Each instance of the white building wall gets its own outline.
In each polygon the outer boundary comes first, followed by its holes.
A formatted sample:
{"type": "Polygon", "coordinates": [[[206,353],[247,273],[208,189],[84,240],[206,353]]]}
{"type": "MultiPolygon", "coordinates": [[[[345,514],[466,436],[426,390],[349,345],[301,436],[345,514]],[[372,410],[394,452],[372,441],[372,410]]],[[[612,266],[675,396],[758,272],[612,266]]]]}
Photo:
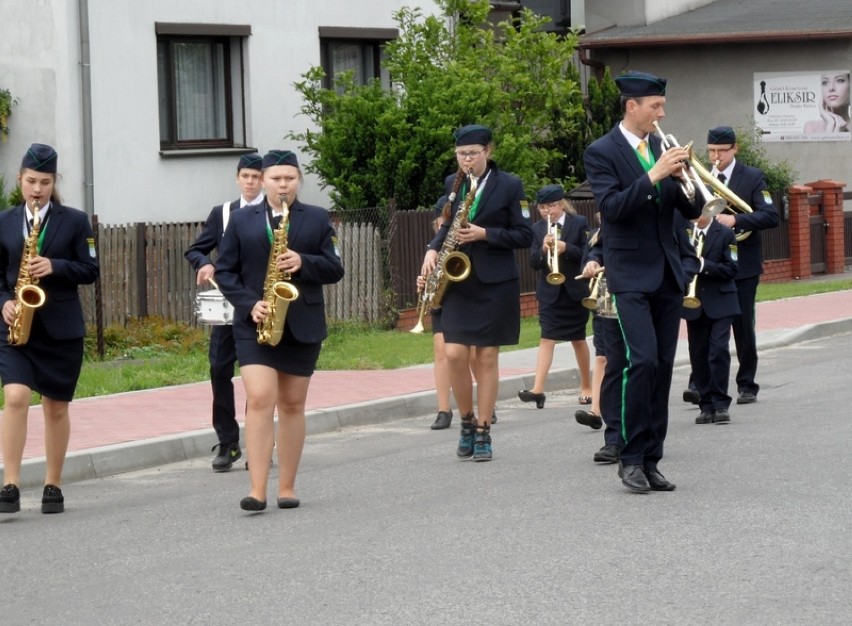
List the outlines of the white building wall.
{"type": "MultiPolygon", "coordinates": [[[[273,148],[298,149],[296,143],[283,139],[290,131],[304,131],[309,121],[298,113],[302,103],[292,86],[311,66],[319,64],[319,26],[394,28],[393,13],[404,6],[420,6],[425,14],[436,11],[432,0],[375,0],[365,3],[342,0],[253,0],[249,3],[218,0],[89,0],[89,19],[93,113],[94,211],[102,223],[204,220],[212,206],[237,196],[234,176],[238,155],[163,158],[160,154],[155,22],[251,25],[246,64],[247,143],[262,153],[273,148]]],[[[53,144],[58,152],[64,202],[83,209],[84,197],[80,54],[77,2],[70,0],[0,0],[0,14],[4,18],[0,37],[0,84],[21,101],[9,121],[12,130],[8,144],[0,144],[0,169],[11,182],[29,143],[36,141],[53,144]]],[[[327,204],[326,195],[309,176],[300,195],[305,202],[327,204]]]]}

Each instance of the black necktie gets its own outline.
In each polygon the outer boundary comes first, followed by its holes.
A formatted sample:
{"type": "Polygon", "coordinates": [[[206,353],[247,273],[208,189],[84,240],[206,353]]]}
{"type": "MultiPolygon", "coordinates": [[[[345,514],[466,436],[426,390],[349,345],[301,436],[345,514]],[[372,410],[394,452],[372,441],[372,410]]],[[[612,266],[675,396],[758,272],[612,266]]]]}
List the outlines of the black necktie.
{"type": "Polygon", "coordinates": [[[272,219],[272,226],[273,230],[274,230],[278,228],[281,222],[283,216],[281,215],[275,215],[272,219]]]}
{"type": "Polygon", "coordinates": [[[720,173],[718,176],[718,180],[723,184],[726,182],[727,178],[724,173],[720,173]]]}

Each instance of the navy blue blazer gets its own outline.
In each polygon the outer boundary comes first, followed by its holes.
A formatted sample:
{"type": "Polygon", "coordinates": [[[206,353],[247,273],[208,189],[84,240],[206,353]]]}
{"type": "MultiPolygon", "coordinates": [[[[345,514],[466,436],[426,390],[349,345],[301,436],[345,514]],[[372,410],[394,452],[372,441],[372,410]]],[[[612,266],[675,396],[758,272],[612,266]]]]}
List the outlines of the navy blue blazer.
{"type": "MultiPolygon", "coordinates": [[[[697,192],[695,202],[690,202],[681,191],[677,182],[670,177],[652,185],[636,154],[616,125],[611,131],[590,145],[584,153],[584,164],[606,235],[603,239],[603,254],[608,286],[613,293],[626,292],[650,293],[659,288],[662,283],[667,265],[684,290],[681,261],[673,227],[673,215],[676,210],[689,219],[698,218],[703,204],[697,192]]],[[[653,134],[648,138],[651,151],[657,159],[662,152],[659,138],[653,134]]]]}
{"type": "MultiPolygon", "coordinates": [[[[88,216],[82,211],[52,201],[43,231],[44,235],[40,255],[51,260],[53,274],[39,280],[39,286],[44,290],[46,297],[45,304],[34,313],[43,321],[48,334],[55,339],[76,339],[85,336],[85,323],[77,285],[94,283],[99,274],[99,265],[96,256],[93,231],[88,216]]],[[[0,302],[0,307],[14,298],[24,242],[24,204],[0,213],[0,302]]],[[[0,331],[8,335],[8,325],[0,320],[0,331]]]]}
{"type": "MultiPolygon", "coordinates": [[[[195,242],[185,251],[185,257],[190,263],[194,270],[198,271],[202,266],[213,263],[209,255],[213,250],[218,248],[224,235],[224,220],[223,215],[224,204],[215,206],[210,213],[204,225],[195,242]]],[[[229,203],[229,220],[234,211],[240,210],[241,199],[239,198],[229,203]]]]}
{"type": "MultiPolygon", "coordinates": [[[[521,203],[525,198],[522,182],[517,176],[500,171],[492,161],[489,165],[491,170],[479,201],[477,213],[471,223],[486,229],[487,239],[461,245],[458,249],[467,254],[471,261],[472,272],[484,283],[496,283],[519,278],[519,272],[514,256],[513,249],[529,247],[533,237],[529,222],[522,212],[521,203]]],[[[460,192],[453,203],[451,219],[443,224],[427,248],[440,251],[454,217],[464,198],[460,192]]],[[[445,179],[445,194],[450,194],[457,174],[453,174],[445,179]]]]}
{"type": "Polygon", "coordinates": [[[559,271],[567,278],[561,285],[551,285],[546,279],[549,273],[548,254],[542,251],[543,242],[547,232],[547,219],[542,219],[532,225],[534,239],[530,249],[530,266],[539,272],[536,287],[536,298],[540,303],[551,304],[557,302],[561,290],[566,291],[571,300],[578,302],[589,295],[588,281],[578,281],[573,278],[581,272],[581,262],[588,239],[588,221],[585,216],[565,213],[564,227],[560,229],[560,241],[566,242],[566,249],[558,258],[559,271]]]}
{"type": "Polygon", "coordinates": [[[743,279],[758,276],[763,273],[760,230],[775,228],[779,223],[779,216],[766,186],[764,175],[759,169],[736,162],[727,187],[752,208],[752,213],[736,213],[736,233],[751,231],[751,235],[738,243],[738,258],[739,268],[736,278],[743,279]]]}
{"type": "MultiPolygon", "coordinates": [[[[682,316],[688,321],[697,319],[703,314],[711,319],[720,319],[737,315],[741,312],[734,278],[737,272],[737,262],[731,251],[736,243],[733,231],[713,220],[708,227],[701,253],[704,263],[701,271],[698,275],[696,286],[696,296],[702,304],[698,309],[683,309],[682,316]]],[[[687,236],[692,237],[691,229],[687,236]]]]}
{"type": "MultiPolygon", "coordinates": [[[[327,211],[321,207],[303,204],[297,199],[289,209],[288,247],[301,255],[302,268],[293,274],[291,282],[299,291],[299,297],[289,304],[286,322],[296,340],[303,343],[317,343],[327,338],[327,329],[322,285],[339,282],[345,273],[337,249],[337,239],[327,211]]],[[[271,246],[269,236],[266,200],[259,204],[246,207],[232,214],[219,248],[215,276],[221,292],[234,307],[234,339],[256,338],[257,324],[251,320],[251,311],[255,304],[263,298],[263,287],[268,265],[271,246]]]]}

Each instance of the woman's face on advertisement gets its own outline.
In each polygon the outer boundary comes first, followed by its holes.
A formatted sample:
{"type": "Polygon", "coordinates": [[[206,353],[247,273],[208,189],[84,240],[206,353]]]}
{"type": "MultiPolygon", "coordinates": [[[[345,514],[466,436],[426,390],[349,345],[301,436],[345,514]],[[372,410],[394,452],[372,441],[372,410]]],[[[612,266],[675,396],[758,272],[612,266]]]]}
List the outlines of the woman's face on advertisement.
{"type": "Polygon", "coordinates": [[[823,101],[825,105],[833,109],[848,107],[850,98],[850,90],[849,81],[850,77],[848,73],[841,73],[839,74],[828,74],[822,75],[821,81],[823,101]]]}

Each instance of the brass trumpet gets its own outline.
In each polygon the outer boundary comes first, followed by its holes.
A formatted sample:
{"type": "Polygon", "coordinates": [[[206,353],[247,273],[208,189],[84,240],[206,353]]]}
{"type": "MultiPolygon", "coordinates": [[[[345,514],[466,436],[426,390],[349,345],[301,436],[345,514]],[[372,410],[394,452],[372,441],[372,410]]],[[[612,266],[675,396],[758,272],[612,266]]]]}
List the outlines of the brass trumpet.
{"type": "MultiPolygon", "coordinates": [[[[601,266],[590,280],[589,285],[590,294],[582,299],[582,303],[584,307],[593,311],[597,311],[598,307],[598,300],[601,289],[601,280],[603,276],[605,268],[601,266]]],[[[578,275],[576,279],[582,279],[583,275],[578,275]]]]}
{"type": "Polygon", "coordinates": [[[551,270],[546,277],[547,282],[552,285],[559,285],[565,282],[566,278],[563,274],[559,272],[558,261],[558,224],[552,224],[551,217],[548,212],[548,221],[547,234],[552,237],[552,241],[548,251],[548,265],[551,270]]]}
{"type": "MultiPolygon", "coordinates": [[[[716,196],[723,199],[726,203],[724,209],[733,214],[741,213],[743,214],[752,213],[753,209],[743,200],[740,198],[723,183],[718,180],[718,171],[716,168],[718,161],[714,163],[713,170],[709,171],[702,165],[698,159],[691,155],[690,161],[700,180],[704,182],[711,187],[716,196]]],[[[736,241],[741,241],[750,236],[751,231],[745,231],[735,235],[736,241]]]]}
{"type": "MultiPolygon", "coordinates": [[[[720,197],[711,195],[704,186],[693,163],[695,160],[692,155],[691,142],[685,146],[690,155],[687,165],[681,168],[683,179],[680,183],[683,191],[690,199],[694,199],[696,186],[703,200],[702,215],[707,215],[713,218],[725,209],[726,201],[720,197]]],[[[661,139],[664,150],[674,147],[681,147],[673,135],[665,135],[655,120],[653,124],[661,139]]]]}
{"type": "MultiPolygon", "coordinates": [[[[696,295],[698,274],[696,274],[690,283],[687,293],[684,297],[682,305],[683,307],[691,309],[698,309],[701,305],[700,299],[696,295]]],[[[697,237],[697,242],[695,235],[692,242],[697,256],[700,258],[703,250],[704,238],[702,237],[697,237]]],[[[698,231],[697,227],[694,227],[693,233],[699,232],[698,231]]]]}

